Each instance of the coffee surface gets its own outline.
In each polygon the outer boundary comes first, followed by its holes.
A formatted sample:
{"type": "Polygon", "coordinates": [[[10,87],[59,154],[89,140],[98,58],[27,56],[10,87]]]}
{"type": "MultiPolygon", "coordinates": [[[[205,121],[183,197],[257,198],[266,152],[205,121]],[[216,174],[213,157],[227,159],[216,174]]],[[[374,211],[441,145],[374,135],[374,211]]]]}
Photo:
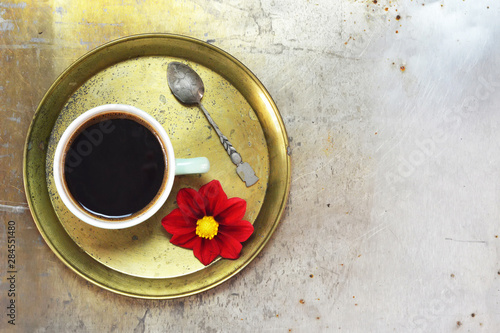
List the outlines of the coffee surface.
{"type": "Polygon", "coordinates": [[[64,175],[67,186],[75,201],[79,203],[84,209],[98,216],[110,218],[122,218],[133,215],[148,206],[153,200],[162,186],[165,170],[165,162],[163,149],[157,137],[148,128],[136,121],[128,118],[119,118],[115,119],[103,119],[93,123],[74,137],[66,154],[64,175]]]}

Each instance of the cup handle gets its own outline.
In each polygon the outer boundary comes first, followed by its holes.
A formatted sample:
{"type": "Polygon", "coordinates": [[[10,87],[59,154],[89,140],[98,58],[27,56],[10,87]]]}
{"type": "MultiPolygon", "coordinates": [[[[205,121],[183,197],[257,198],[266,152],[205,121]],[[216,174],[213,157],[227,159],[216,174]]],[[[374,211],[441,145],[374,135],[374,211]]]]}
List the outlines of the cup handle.
{"type": "Polygon", "coordinates": [[[194,158],[184,159],[175,158],[175,173],[176,175],[197,174],[209,172],[210,166],[209,160],[205,157],[198,157],[194,158]]]}

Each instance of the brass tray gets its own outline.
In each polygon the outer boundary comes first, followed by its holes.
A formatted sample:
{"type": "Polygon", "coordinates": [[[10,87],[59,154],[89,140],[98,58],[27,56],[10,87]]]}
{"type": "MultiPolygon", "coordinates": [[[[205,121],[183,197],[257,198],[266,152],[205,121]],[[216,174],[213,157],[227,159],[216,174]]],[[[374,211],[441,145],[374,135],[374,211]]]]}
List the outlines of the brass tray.
{"type": "Polygon", "coordinates": [[[266,89],[248,69],[232,56],[216,47],[198,40],[182,36],[166,34],[145,34],[122,38],[108,43],[84,55],[59,76],[42,100],[35,114],[26,139],[23,168],[26,196],[35,222],[41,234],[51,249],[68,267],[87,280],[105,289],[131,297],[165,299],[191,295],[213,288],[236,274],[253,260],[267,243],[277,226],[285,208],[290,185],[290,161],[286,131],[278,110],[266,89]],[[78,220],[65,208],[55,190],[51,168],[55,146],[66,126],[80,114],[95,106],[109,103],[131,104],[148,112],[161,122],[169,134],[177,157],[183,158],[201,156],[208,157],[212,165],[208,174],[176,177],[171,195],[162,209],[146,222],[131,228],[116,230],[106,230],[92,227],[78,220]],[[254,234],[244,243],[240,258],[236,260],[218,259],[205,268],[193,255],[192,251],[177,247],[169,243],[170,235],[163,230],[160,220],[176,207],[175,196],[179,189],[185,187],[197,188],[213,179],[218,179],[229,197],[239,196],[247,201],[246,219],[254,224],[254,234]],[[202,101],[223,132],[240,152],[244,160],[251,164],[260,180],[256,185],[247,188],[237,175],[233,165],[201,112],[196,108],[184,106],[175,100],[168,87],[165,69],[170,61],[181,61],[193,67],[203,79],[207,91],[202,101]]]}

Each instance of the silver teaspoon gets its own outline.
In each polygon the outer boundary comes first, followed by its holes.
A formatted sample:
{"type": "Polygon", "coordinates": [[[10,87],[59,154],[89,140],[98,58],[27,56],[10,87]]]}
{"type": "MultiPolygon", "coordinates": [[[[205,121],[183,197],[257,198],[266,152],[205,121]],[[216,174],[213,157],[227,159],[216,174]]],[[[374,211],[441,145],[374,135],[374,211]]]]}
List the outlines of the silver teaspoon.
{"type": "Polygon", "coordinates": [[[193,69],[186,65],[178,62],[172,62],[168,64],[167,73],[168,84],[175,97],[182,103],[190,105],[196,104],[201,109],[219,137],[220,141],[224,147],[232,162],[237,166],[236,171],[239,176],[245,183],[247,187],[256,183],[259,179],[252,168],[247,162],[243,162],[241,156],[232,145],[228,139],[222,133],[219,128],[203,105],[201,104],[201,100],[204,94],[204,85],[202,79],[193,69]]]}

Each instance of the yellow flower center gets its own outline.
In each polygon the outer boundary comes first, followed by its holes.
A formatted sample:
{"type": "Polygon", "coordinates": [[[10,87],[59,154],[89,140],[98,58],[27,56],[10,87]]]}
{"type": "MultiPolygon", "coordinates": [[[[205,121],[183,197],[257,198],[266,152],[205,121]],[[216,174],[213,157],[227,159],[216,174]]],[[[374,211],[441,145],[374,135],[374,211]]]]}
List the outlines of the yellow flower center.
{"type": "Polygon", "coordinates": [[[200,237],[208,239],[213,239],[213,237],[217,235],[219,223],[211,216],[205,216],[197,221],[196,234],[200,237]]]}

